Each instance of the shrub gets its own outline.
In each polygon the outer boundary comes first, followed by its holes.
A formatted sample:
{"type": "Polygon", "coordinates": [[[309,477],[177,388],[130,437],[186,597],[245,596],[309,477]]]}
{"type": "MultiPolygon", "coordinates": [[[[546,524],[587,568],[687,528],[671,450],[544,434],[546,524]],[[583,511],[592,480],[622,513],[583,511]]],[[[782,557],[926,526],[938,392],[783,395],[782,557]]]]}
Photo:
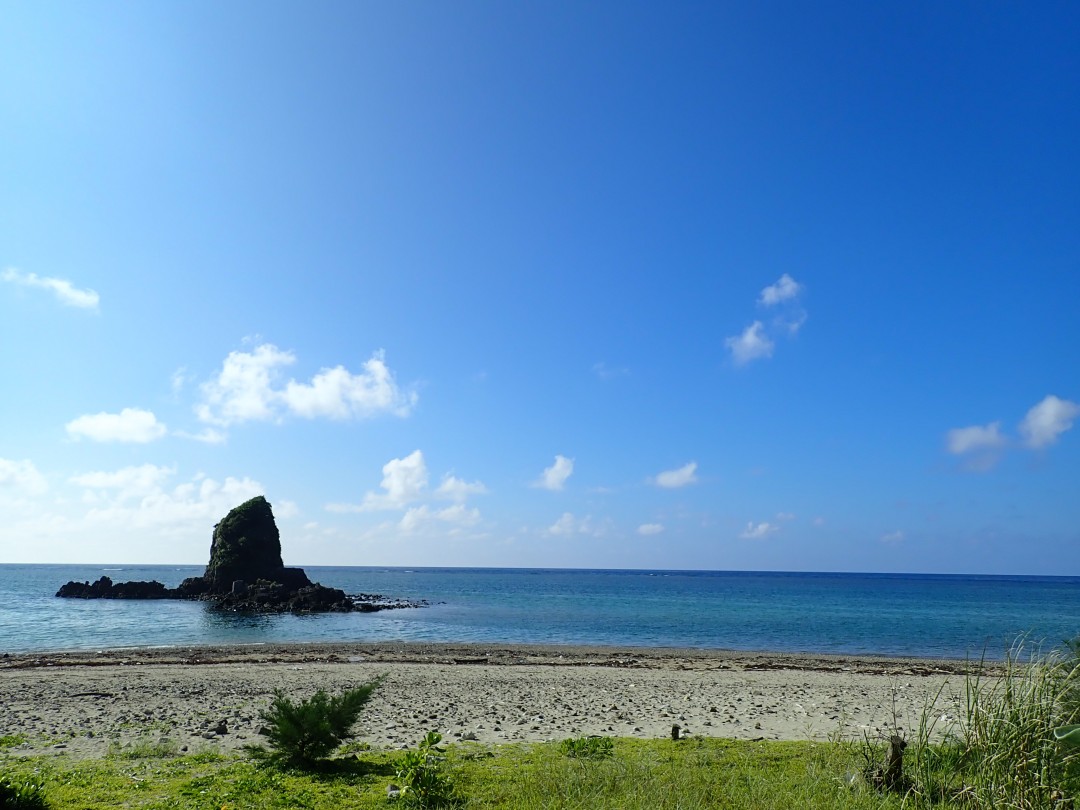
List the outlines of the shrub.
{"type": "Polygon", "coordinates": [[[27,780],[23,781],[13,781],[7,777],[0,777],[0,810],[43,810],[48,807],[43,792],[43,786],[39,783],[27,780]]]}
{"type": "Polygon", "coordinates": [[[283,764],[303,768],[310,768],[326,757],[345,740],[352,736],[351,730],[364,706],[382,680],[377,680],[335,696],[319,689],[311,698],[295,703],[277,690],[269,708],[260,715],[266,726],[263,732],[274,750],[270,757],[283,764]]]}
{"type": "Polygon", "coordinates": [[[569,757],[581,759],[591,759],[595,760],[609,758],[613,755],[614,749],[613,739],[606,737],[588,737],[574,738],[563,740],[560,745],[560,751],[569,757]]]}
{"type": "Polygon", "coordinates": [[[395,772],[395,777],[399,784],[398,799],[407,807],[421,809],[452,807],[456,803],[452,781],[442,769],[443,751],[437,747],[443,737],[436,732],[428,732],[415,751],[406,751],[395,772]]]}

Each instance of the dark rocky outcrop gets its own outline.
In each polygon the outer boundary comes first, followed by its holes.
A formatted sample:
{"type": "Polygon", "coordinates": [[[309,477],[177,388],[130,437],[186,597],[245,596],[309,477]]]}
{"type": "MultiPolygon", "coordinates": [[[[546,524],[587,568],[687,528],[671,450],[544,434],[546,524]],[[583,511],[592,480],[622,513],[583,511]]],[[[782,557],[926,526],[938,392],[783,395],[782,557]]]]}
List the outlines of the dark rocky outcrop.
{"type": "Polygon", "coordinates": [[[269,502],[260,495],[233,509],[214,527],[209,562],[203,575],[212,593],[230,593],[235,581],[255,582],[261,580],[280,583],[294,590],[312,584],[301,569],[285,569],[281,555],[280,537],[269,502]]]}
{"type": "Polygon", "coordinates": [[[280,537],[269,502],[260,495],[231,510],[214,528],[208,564],[202,576],[186,578],[176,589],[170,589],[158,581],[113,583],[109,577],[102,577],[94,583],[71,581],[60,588],[56,596],[68,598],[144,599],[191,599],[211,602],[219,609],[250,612],[364,612],[421,605],[400,600],[387,600],[377,595],[365,594],[353,598],[341,590],[312,583],[301,568],[285,568],[281,555],[280,537]]]}
{"type": "Polygon", "coordinates": [[[269,502],[261,495],[231,510],[214,528],[208,564],[202,576],[186,579],[177,590],[186,598],[234,597],[246,590],[234,585],[262,581],[279,584],[288,592],[294,592],[313,585],[301,568],[285,568],[281,555],[280,537],[269,502]]]}
{"type": "Polygon", "coordinates": [[[173,591],[156,581],[134,581],[115,583],[107,576],[103,576],[93,583],[71,581],[60,588],[56,595],[60,597],[89,599],[94,598],[119,599],[163,599],[176,598],[173,591]]]}

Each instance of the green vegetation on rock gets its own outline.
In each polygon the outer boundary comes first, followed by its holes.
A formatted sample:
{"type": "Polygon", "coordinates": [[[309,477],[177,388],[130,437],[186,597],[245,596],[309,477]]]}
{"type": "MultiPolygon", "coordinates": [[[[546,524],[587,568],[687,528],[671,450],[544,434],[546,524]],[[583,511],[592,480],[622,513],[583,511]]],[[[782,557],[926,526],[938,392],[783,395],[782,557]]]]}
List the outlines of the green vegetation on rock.
{"type": "Polygon", "coordinates": [[[258,579],[276,580],[283,567],[279,532],[269,502],[262,496],[257,496],[234,508],[214,527],[209,561],[203,576],[214,592],[229,591],[234,580],[253,582],[258,579]]]}

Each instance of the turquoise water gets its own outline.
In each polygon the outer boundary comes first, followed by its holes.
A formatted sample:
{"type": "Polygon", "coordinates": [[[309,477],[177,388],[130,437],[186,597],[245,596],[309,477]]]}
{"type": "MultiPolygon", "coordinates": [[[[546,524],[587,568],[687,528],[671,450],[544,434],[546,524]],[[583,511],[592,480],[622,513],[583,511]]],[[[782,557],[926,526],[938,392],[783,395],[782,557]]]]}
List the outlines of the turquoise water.
{"type": "Polygon", "coordinates": [[[156,579],[172,587],[188,576],[202,574],[202,566],[100,566],[0,565],[0,652],[10,652],[152,646],[320,641],[434,641],[659,646],[792,652],[855,653],[933,657],[1000,657],[1021,633],[1052,646],[1080,634],[1080,577],[1015,577],[744,572],[621,571],[524,569],[305,567],[311,579],[354,593],[364,592],[429,601],[431,607],[366,614],[303,616],[246,616],[219,613],[198,602],[157,601],[63,600],[52,596],[66,580],[93,580],[105,574],[116,580],[156,579]]]}

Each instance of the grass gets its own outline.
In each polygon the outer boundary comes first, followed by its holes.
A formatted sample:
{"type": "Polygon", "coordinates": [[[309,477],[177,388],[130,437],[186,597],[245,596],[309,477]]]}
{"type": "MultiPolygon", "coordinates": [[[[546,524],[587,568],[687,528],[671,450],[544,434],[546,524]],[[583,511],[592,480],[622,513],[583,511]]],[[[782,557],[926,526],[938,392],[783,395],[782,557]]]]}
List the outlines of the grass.
{"type": "Polygon", "coordinates": [[[16,747],[26,742],[27,742],[27,736],[20,734],[9,734],[0,736],[0,750],[16,747]]]}
{"type": "MultiPolygon", "coordinates": [[[[612,757],[599,760],[569,758],[556,743],[499,746],[459,745],[448,748],[445,766],[467,808],[676,808],[901,808],[901,797],[879,795],[868,789],[851,789],[844,776],[855,766],[857,755],[851,746],[830,743],[758,742],[700,739],[678,741],[617,739],[612,757]]],[[[388,808],[398,806],[385,795],[403,752],[373,751],[330,761],[323,770],[311,773],[272,768],[244,758],[197,755],[130,758],[113,754],[97,760],[76,761],[62,757],[6,758],[0,761],[0,771],[14,778],[32,777],[43,781],[50,807],[92,810],[117,807],[252,810],[259,808],[388,808]]]]}
{"type": "Polygon", "coordinates": [[[912,782],[908,806],[919,808],[947,799],[974,807],[1060,810],[1073,804],[1065,799],[1080,794],[1080,750],[1055,741],[1053,729],[1080,719],[1080,658],[1075,647],[1064,653],[1058,651],[1045,655],[1016,646],[1011,650],[1002,669],[989,679],[981,666],[965,679],[965,701],[958,724],[936,746],[928,743],[935,733],[933,718],[925,713],[911,756],[912,782]]]}

